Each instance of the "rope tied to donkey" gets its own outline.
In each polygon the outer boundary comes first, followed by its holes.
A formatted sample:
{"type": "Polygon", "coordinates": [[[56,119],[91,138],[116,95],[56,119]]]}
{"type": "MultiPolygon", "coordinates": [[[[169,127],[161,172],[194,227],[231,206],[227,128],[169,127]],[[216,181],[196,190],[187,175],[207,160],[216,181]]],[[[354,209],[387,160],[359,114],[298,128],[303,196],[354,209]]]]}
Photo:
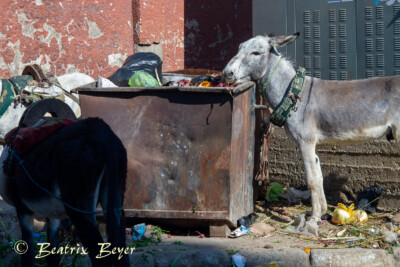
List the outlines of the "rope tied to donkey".
{"type": "Polygon", "coordinates": [[[263,94],[266,88],[271,81],[273,76],[277,69],[280,64],[280,63],[282,59],[282,58],[281,56],[273,71],[266,83],[264,84],[262,89],[261,92],[263,94]]]}
{"type": "MultiPolygon", "coordinates": [[[[11,152],[13,158],[14,156],[18,163],[24,171],[30,181],[43,191],[52,197],[58,200],[64,205],[69,208],[77,212],[89,215],[102,213],[106,214],[107,212],[106,210],[98,211],[97,210],[93,211],[88,211],[77,208],[69,204],[64,201],[59,197],[42,186],[37,182],[33,179],[33,178],[29,173],[24,164],[24,160],[20,158],[20,157],[14,148],[11,152]]],[[[123,210],[123,207],[121,207],[117,210],[116,208],[115,210],[117,214],[122,210],[123,210]]]]}

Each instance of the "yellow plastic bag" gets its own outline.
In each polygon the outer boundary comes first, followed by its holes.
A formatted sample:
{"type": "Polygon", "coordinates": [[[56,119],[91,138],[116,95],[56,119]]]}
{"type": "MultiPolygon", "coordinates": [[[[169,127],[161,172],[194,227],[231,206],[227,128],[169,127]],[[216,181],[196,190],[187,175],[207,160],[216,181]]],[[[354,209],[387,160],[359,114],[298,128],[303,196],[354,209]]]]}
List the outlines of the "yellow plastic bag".
{"type": "Polygon", "coordinates": [[[368,219],[368,217],[365,211],[363,210],[354,210],[354,204],[352,204],[347,208],[344,204],[340,203],[338,203],[339,208],[336,208],[332,217],[332,223],[337,224],[361,224],[365,223],[368,219]]]}

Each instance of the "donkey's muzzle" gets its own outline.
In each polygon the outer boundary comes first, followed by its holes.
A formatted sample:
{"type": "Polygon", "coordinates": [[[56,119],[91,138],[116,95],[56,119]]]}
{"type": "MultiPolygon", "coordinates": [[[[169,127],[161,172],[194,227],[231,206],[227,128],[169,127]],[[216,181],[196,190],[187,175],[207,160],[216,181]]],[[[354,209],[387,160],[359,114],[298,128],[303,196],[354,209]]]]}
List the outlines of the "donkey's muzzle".
{"type": "Polygon", "coordinates": [[[224,70],[222,74],[223,78],[225,82],[233,82],[234,80],[234,73],[231,71],[226,71],[224,70]]]}

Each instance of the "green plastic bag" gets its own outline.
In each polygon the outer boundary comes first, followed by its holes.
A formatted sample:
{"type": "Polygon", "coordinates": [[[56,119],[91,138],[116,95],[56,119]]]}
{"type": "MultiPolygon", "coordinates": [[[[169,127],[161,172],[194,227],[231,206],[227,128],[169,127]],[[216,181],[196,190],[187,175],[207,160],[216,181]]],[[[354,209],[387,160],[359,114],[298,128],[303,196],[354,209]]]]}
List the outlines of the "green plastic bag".
{"type": "Polygon", "coordinates": [[[159,86],[159,84],[157,80],[154,77],[147,73],[142,71],[138,71],[130,78],[128,83],[130,87],[152,87],[159,86]]]}
{"type": "Polygon", "coordinates": [[[283,193],[284,193],[283,186],[280,184],[276,182],[271,182],[267,188],[266,199],[268,201],[279,201],[279,200],[278,196],[283,193]]]}

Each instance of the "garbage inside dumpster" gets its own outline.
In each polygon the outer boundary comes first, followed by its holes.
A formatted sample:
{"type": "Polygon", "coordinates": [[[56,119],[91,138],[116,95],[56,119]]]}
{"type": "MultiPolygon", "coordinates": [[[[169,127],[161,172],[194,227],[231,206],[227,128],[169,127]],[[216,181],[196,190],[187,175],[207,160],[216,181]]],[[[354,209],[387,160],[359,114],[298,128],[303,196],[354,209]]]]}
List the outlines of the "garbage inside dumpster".
{"type": "Polygon", "coordinates": [[[162,68],[162,61],[160,57],[153,53],[135,53],[127,58],[123,64],[123,66],[117,70],[114,74],[111,75],[108,79],[118,86],[123,87],[129,86],[128,83],[130,78],[138,71],[142,71],[152,76],[153,78],[157,79],[157,75],[161,80],[162,68]]]}
{"type": "Polygon", "coordinates": [[[189,80],[187,78],[174,81],[171,81],[164,84],[164,85],[169,86],[189,86],[197,87],[195,86],[202,87],[235,87],[239,84],[226,83],[221,76],[217,74],[212,74],[214,75],[204,75],[196,76],[189,80]]]}
{"type": "Polygon", "coordinates": [[[142,71],[136,71],[134,75],[129,79],[128,84],[131,87],[154,87],[159,86],[159,84],[157,80],[154,77],[147,73],[142,71]]]}

